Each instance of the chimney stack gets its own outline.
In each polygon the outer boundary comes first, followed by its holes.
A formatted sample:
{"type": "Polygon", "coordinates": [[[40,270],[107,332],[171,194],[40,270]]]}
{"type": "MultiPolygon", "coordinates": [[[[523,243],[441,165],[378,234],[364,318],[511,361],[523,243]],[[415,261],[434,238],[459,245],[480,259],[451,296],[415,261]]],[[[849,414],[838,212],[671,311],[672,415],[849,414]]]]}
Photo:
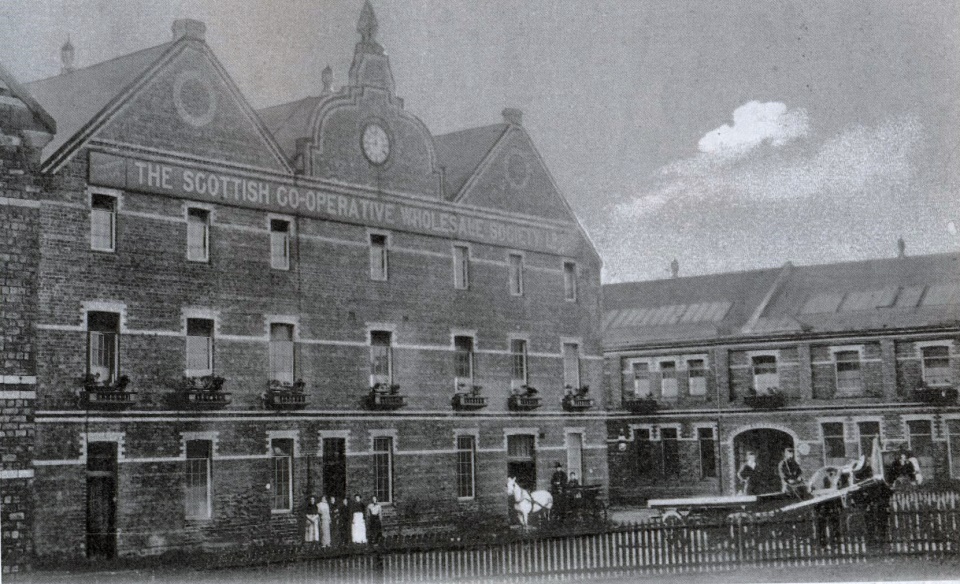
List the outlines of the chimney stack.
{"type": "Polygon", "coordinates": [[[517,108],[506,108],[502,110],[502,115],[505,122],[514,125],[518,126],[522,126],[522,111],[517,108]]]}
{"type": "Polygon", "coordinates": [[[172,26],[173,40],[176,41],[183,37],[204,41],[205,36],[206,26],[202,21],[191,19],[176,19],[172,26]]]}
{"type": "Polygon", "coordinates": [[[906,244],[904,239],[901,237],[899,237],[897,243],[898,253],[897,257],[901,258],[905,257],[906,244]]]}
{"type": "Polygon", "coordinates": [[[679,278],[679,270],[680,268],[678,260],[675,257],[671,262],[670,266],[671,276],[673,278],[679,278]]]}
{"type": "Polygon", "coordinates": [[[328,64],[323,70],[321,75],[322,89],[322,94],[326,95],[332,92],[332,87],[333,75],[331,67],[328,64]]]}
{"type": "Polygon", "coordinates": [[[75,69],[74,65],[75,55],[74,47],[71,42],[69,36],[67,40],[61,48],[61,61],[62,65],[61,74],[65,74],[73,72],[75,69]]]}

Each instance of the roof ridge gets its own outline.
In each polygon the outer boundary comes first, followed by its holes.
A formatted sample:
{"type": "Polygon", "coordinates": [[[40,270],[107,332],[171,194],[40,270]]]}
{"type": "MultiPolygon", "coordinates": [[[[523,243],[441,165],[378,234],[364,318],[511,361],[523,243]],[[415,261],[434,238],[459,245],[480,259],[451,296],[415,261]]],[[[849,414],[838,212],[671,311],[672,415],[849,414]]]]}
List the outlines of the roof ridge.
{"type": "Polygon", "coordinates": [[[178,41],[167,41],[167,42],[137,50],[132,52],[110,58],[106,60],[83,67],[78,68],[66,73],[62,72],[58,74],[25,83],[27,86],[52,80],[57,78],[74,75],[81,72],[85,72],[121,59],[132,57],[148,51],[155,50],[161,47],[167,47],[178,41]]]}
{"type": "Polygon", "coordinates": [[[436,138],[441,138],[472,131],[487,129],[499,126],[506,126],[510,124],[503,122],[498,122],[500,123],[495,123],[478,126],[471,127],[444,133],[445,134],[437,134],[432,137],[436,138]]]}

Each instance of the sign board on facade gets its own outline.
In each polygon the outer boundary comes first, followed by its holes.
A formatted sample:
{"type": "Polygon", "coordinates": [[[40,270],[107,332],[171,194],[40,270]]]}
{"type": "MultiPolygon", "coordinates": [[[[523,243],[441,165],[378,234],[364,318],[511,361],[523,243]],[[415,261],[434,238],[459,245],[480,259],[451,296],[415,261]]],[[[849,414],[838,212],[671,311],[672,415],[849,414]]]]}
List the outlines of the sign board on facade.
{"type": "Polygon", "coordinates": [[[579,236],[573,229],[565,230],[492,219],[467,212],[449,205],[449,210],[411,203],[387,202],[370,197],[338,193],[310,186],[297,185],[293,179],[286,181],[247,177],[237,173],[215,171],[92,151],[90,155],[89,182],[95,185],[167,195],[181,198],[261,209],[269,211],[428,234],[518,248],[570,255],[576,253],[579,236]]]}

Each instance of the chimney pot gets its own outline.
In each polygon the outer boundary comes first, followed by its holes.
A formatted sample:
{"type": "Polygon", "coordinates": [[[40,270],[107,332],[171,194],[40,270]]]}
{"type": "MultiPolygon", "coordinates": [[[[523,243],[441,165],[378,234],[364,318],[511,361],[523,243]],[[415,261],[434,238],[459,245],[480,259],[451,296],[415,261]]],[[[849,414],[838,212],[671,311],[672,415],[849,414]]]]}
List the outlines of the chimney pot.
{"type": "Polygon", "coordinates": [[[190,38],[203,41],[205,37],[206,26],[202,21],[191,19],[176,19],[172,25],[173,39],[175,41],[183,37],[190,38]]]}
{"type": "Polygon", "coordinates": [[[505,122],[518,126],[522,126],[522,111],[517,108],[506,108],[502,110],[502,115],[505,121],[505,122]]]}

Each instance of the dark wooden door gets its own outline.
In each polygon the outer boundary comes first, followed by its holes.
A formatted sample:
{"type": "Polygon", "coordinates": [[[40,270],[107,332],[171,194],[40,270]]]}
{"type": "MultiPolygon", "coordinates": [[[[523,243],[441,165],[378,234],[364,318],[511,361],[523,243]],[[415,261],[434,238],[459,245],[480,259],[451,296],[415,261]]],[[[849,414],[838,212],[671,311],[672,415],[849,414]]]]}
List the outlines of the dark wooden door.
{"type": "Polygon", "coordinates": [[[323,482],[324,494],[342,499],[346,497],[346,441],[342,438],[323,438],[323,482]]]}
{"type": "Polygon", "coordinates": [[[88,444],[87,461],[87,556],[91,558],[112,558],[116,556],[117,455],[117,444],[113,442],[92,442],[88,444]]]}

